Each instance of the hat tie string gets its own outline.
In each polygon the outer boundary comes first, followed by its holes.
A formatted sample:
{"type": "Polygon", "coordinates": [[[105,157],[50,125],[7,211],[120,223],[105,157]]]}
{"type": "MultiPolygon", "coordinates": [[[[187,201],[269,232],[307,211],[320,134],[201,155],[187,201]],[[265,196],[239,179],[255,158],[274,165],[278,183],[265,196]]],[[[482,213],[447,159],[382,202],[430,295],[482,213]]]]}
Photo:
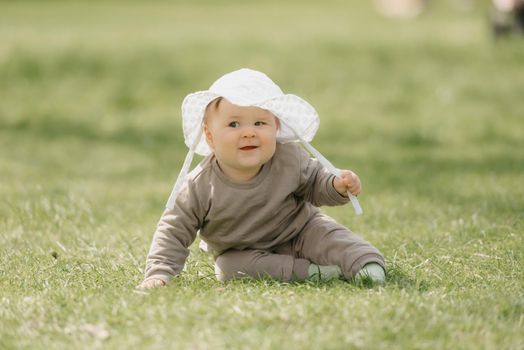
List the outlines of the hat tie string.
{"type": "Polygon", "coordinates": [[[166,206],[167,209],[173,209],[175,204],[176,198],[181,190],[182,186],[185,182],[194,156],[194,150],[200,142],[202,135],[201,131],[197,134],[201,136],[196,137],[194,142],[188,152],[186,156],[181,170],[178,176],[168,200],[166,206]]]}
{"type": "MultiPolygon", "coordinates": [[[[299,136],[297,132],[288,124],[284,122],[293,132],[295,136],[301,143],[321,164],[332,174],[338,177],[341,177],[341,171],[337,168],[317,150],[309,143],[299,136]]],[[[358,200],[356,196],[355,196],[348,191],[347,190],[347,194],[355,211],[356,215],[361,215],[363,212],[358,200]]],[[[280,121],[283,122],[283,120],[280,121]]]]}

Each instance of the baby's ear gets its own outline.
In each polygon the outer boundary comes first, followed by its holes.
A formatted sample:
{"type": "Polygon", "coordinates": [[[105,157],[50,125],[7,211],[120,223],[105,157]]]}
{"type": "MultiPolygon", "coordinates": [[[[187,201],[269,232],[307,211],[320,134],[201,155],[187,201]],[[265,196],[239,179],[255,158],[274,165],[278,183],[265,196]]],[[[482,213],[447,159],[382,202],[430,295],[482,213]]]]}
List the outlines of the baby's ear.
{"type": "Polygon", "coordinates": [[[281,124],[279,118],[278,119],[275,115],[274,119],[275,117],[276,127],[277,131],[280,130],[281,124]]]}
{"type": "Polygon", "coordinates": [[[212,149],[214,149],[213,142],[213,137],[211,132],[206,122],[203,125],[203,130],[208,146],[212,149]]]}

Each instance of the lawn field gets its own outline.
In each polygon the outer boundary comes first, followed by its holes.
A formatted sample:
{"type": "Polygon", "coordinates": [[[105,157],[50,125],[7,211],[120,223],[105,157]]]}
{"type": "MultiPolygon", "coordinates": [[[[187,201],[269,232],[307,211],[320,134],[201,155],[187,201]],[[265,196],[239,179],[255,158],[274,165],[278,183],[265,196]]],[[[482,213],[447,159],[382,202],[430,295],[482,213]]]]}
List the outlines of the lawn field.
{"type": "Polygon", "coordinates": [[[0,1],[0,349],[524,349],[524,36],[494,41],[490,34],[486,6],[478,3],[467,12],[452,1],[434,2],[429,11],[414,19],[385,19],[365,1],[205,1],[62,1],[0,1]],[[146,255],[157,222],[187,151],[182,138],[180,104],[187,93],[206,89],[218,76],[244,66],[264,71],[285,90],[307,99],[319,112],[322,124],[312,144],[339,167],[354,169],[364,182],[360,201],[365,215],[355,216],[350,205],[322,210],[370,241],[384,253],[389,269],[386,286],[370,288],[340,281],[321,284],[246,280],[222,284],[213,277],[213,261],[193,244],[184,273],[167,287],[146,293],[133,289],[142,279],[146,255]]]}

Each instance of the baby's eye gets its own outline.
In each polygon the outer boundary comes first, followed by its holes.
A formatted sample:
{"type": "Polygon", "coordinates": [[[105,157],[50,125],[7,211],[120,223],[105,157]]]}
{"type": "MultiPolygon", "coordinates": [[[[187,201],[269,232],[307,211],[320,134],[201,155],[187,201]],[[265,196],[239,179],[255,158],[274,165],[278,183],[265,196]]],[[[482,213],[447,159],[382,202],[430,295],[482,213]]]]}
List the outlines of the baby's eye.
{"type": "Polygon", "coordinates": [[[238,121],[232,121],[234,122],[230,122],[228,125],[229,127],[238,128],[240,125],[238,121]]]}
{"type": "Polygon", "coordinates": [[[261,121],[257,121],[256,123],[255,121],[255,126],[259,126],[266,125],[266,123],[261,121]]]}

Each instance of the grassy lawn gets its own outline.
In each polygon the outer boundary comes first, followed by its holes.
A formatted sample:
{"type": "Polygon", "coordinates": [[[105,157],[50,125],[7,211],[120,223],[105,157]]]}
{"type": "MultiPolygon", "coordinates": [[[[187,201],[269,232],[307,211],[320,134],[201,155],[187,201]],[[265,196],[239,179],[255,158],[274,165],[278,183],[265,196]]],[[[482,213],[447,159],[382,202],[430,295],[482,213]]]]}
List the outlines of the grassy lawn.
{"type": "Polygon", "coordinates": [[[383,19],[366,2],[320,1],[239,1],[105,2],[1,2],[0,7],[0,349],[162,349],[524,349],[524,111],[524,38],[512,37],[495,43],[490,36],[484,8],[461,13],[450,1],[434,5],[429,12],[414,20],[383,19]],[[244,66],[264,71],[286,91],[302,96],[318,109],[322,124],[313,144],[338,166],[354,169],[362,178],[364,190],[360,200],[365,215],[356,218],[350,206],[322,209],[364,237],[384,252],[390,270],[384,288],[367,288],[343,282],[290,284],[271,281],[239,281],[222,285],[213,278],[213,261],[193,246],[184,274],[168,287],[147,294],[133,290],[140,281],[152,234],[186,152],[181,133],[180,104],[186,93],[207,88],[219,75],[244,66]]]}

